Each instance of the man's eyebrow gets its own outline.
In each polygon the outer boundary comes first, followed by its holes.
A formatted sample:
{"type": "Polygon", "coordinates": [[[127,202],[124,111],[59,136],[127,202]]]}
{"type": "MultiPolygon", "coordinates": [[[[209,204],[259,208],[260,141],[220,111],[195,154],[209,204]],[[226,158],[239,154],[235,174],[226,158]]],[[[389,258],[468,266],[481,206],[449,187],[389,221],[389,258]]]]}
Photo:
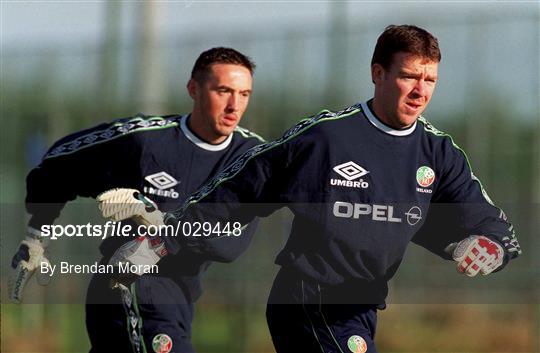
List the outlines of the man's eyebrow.
{"type": "MultiPolygon", "coordinates": [[[[226,85],[220,85],[215,88],[217,89],[224,89],[228,91],[233,91],[235,90],[231,87],[226,85]]],[[[251,93],[252,91],[252,89],[248,89],[246,90],[240,90],[240,92],[245,93],[243,92],[247,92],[251,93]]]]}
{"type": "Polygon", "coordinates": [[[402,69],[399,72],[400,75],[406,75],[415,76],[419,76],[422,74],[419,72],[410,71],[402,69]]]}
{"type": "MultiPolygon", "coordinates": [[[[399,71],[399,75],[406,76],[420,77],[423,74],[420,72],[409,71],[402,69],[399,71]]],[[[425,78],[436,79],[438,78],[438,75],[427,74],[425,78]]]]}

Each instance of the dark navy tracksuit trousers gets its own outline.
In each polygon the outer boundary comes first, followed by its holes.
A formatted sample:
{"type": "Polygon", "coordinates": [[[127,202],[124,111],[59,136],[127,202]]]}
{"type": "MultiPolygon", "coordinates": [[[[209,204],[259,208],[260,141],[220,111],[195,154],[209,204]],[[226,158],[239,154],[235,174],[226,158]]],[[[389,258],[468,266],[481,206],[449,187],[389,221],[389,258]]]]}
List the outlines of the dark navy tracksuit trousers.
{"type": "Polygon", "coordinates": [[[375,304],[351,303],[341,303],[325,300],[325,289],[316,283],[305,280],[290,271],[282,269],[276,278],[268,302],[266,314],[269,328],[275,348],[277,353],[309,352],[334,353],[357,352],[377,353],[374,341],[377,317],[377,307],[382,307],[375,304]]]}
{"type": "Polygon", "coordinates": [[[170,353],[193,353],[194,349],[190,343],[191,329],[194,308],[192,303],[188,303],[183,292],[174,281],[169,278],[149,275],[144,275],[129,286],[122,286],[110,289],[110,277],[96,275],[92,280],[87,294],[86,315],[86,324],[92,347],[89,353],[130,352],[141,353],[149,352],[170,353]]]}

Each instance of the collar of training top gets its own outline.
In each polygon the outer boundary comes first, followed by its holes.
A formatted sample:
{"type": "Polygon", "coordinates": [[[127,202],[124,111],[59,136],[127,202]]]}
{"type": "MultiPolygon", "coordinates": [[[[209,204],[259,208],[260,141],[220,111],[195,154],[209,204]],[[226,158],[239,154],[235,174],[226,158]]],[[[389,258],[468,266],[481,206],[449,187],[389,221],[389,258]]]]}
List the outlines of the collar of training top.
{"type": "Polygon", "coordinates": [[[417,120],[408,128],[400,130],[392,128],[383,123],[373,114],[368,105],[367,102],[362,102],[361,105],[363,111],[370,122],[373,125],[380,130],[388,134],[396,136],[406,136],[411,134],[415,129],[417,124],[417,120]]]}
{"type": "Polygon", "coordinates": [[[202,140],[198,137],[188,128],[187,123],[188,118],[190,115],[181,116],[180,125],[181,130],[188,139],[196,145],[201,148],[210,151],[220,151],[228,147],[232,139],[233,135],[232,133],[222,142],[218,144],[211,144],[202,140]]]}

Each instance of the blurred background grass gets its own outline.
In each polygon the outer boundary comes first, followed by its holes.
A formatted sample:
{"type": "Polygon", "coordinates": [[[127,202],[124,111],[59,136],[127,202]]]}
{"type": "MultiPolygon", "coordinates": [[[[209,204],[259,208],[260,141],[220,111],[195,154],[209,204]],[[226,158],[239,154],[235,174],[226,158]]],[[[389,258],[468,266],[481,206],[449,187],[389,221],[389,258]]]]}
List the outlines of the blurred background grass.
{"type": "MultiPolygon", "coordinates": [[[[379,313],[379,324],[376,338],[380,352],[442,352],[484,352],[488,353],[505,352],[537,352],[538,325],[535,325],[534,310],[538,310],[538,306],[530,305],[502,305],[495,308],[486,305],[474,304],[452,305],[396,304],[379,313]]],[[[9,304],[3,304],[3,352],[88,352],[89,345],[84,326],[84,309],[82,305],[69,304],[26,304],[22,307],[9,304]],[[29,316],[42,318],[42,321],[33,319],[25,322],[21,319],[29,316]]],[[[260,305],[251,307],[215,305],[203,300],[204,305],[198,305],[193,340],[198,352],[205,353],[230,352],[274,352],[264,318],[264,307],[260,305]],[[245,315],[248,311],[250,315],[247,326],[245,315]]]]}
{"type": "MultiPolygon", "coordinates": [[[[525,253],[506,270],[490,278],[471,281],[456,275],[453,266],[412,245],[391,289],[389,309],[380,312],[377,342],[381,352],[540,352],[540,240],[537,235],[540,228],[540,132],[539,85],[540,27],[538,2],[296,2],[292,3],[256,2],[29,2],[1,1],[0,165],[1,230],[1,352],[84,352],[89,349],[84,327],[84,296],[88,277],[57,278],[46,291],[31,285],[28,302],[48,304],[7,305],[5,283],[11,256],[24,233],[24,178],[52,142],[70,132],[102,122],[143,112],[150,114],[189,113],[191,104],[184,87],[198,53],[213,46],[231,46],[251,56],[258,65],[252,101],[242,125],[271,140],[302,117],[327,109],[338,109],[371,97],[372,87],[368,68],[377,35],[390,23],[410,23],[425,27],[439,38],[443,56],[440,68],[440,81],[426,117],[442,130],[447,132],[468,152],[476,175],[480,177],[493,199],[504,208],[517,230],[525,253]]],[[[199,352],[273,352],[264,317],[264,303],[277,268],[271,262],[282,246],[289,228],[290,213],[281,212],[264,221],[251,249],[233,264],[212,266],[205,281],[206,291],[197,306],[193,340],[199,352]]],[[[97,259],[97,244],[66,241],[55,242],[51,248],[53,262],[73,257],[84,263],[97,259]]],[[[66,209],[59,223],[98,221],[93,202],[80,199],[66,209]]]]}

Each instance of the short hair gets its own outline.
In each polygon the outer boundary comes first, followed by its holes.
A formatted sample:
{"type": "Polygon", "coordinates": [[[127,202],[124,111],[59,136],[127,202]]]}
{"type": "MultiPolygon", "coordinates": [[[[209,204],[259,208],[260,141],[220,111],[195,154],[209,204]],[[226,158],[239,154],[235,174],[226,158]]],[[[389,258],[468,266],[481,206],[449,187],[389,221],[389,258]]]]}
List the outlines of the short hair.
{"type": "Polygon", "coordinates": [[[413,25],[389,25],[379,37],[376,44],[372,58],[371,65],[380,64],[384,69],[388,70],[392,62],[394,54],[400,52],[404,52],[428,59],[434,62],[440,62],[441,56],[438,44],[438,40],[431,34],[427,31],[413,25]]]}
{"type": "Polygon", "coordinates": [[[225,64],[230,64],[242,66],[248,69],[252,76],[256,66],[254,62],[247,56],[231,48],[223,47],[215,47],[201,53],[195,63],[191,73],[191,78],[200,81],[202,80],[204,75],[207,74],[212,64],[220,63],[225,64]]]}

